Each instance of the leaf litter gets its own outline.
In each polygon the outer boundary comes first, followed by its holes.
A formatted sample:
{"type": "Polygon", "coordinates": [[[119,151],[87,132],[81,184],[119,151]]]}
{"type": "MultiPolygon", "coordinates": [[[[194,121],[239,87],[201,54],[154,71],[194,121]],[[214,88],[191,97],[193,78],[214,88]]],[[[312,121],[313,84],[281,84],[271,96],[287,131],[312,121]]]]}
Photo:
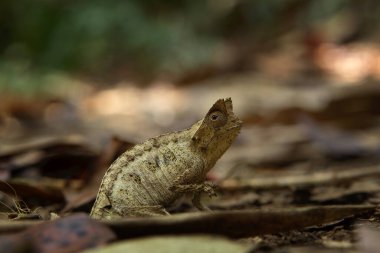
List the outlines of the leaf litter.
{"type": "MultiPolygon", "coordinates": [[[[35,239],[38,244],[22,243],[26,235],[33,237],[37,232],[48,233],[50,221],[56,218],[68,227],[78,211],[89,212],[102,176],[109,165],[118,155],[136,143],[160,133],[181,128],[198,117],[213,99],[218,97],[233,96],[237,113],[245,123],[242,134],[208,176],[218,187],[218,197],[211,199],[204,197],[204,203],[211,208],[211,212],[196,212],[185,198],[170,209],[171,216],[155,218],[126,219],[105,223],[94,222],[93,232],[99,232],[106,227],[110,239],[102,242],[113,247],[113,242],[117,242],[114,247],[127,248],[139,243],[132,237],[147,237],[136,240],[147,246],[166,245],[188,239],[193,245],[202,240],[207,244],[215,243],[216,247],[228,249],[226,244],[254,252],[370,252],[368,248],[378,249],[377,245],[362,246],[370,244],[362,238],[370,238],[376,232],[356,232],[356,224],[366,221],[373,225],[380,225],[376,207],[380,202],[379,160],[378,155],[380,141],[379,110],[380,92],[376,84],[352,86],[317,85],[310,89],[296,89],[290,84],[277,85],[274,79],[249,74],[229,77],[223,80],[217,78],[202,84],[176,88],[161,86],[142,89],[134,88],[133,96],[144,97],[147,90],[150,95],[161,89],[165,91],[172,90],[171,99],[177,111],[166,109],[165,100],[153,101],[147,114],[146,107],[135,104],[127,116],[116,117],[101,109],[98,104],[103,96],[93,96],[77,104],[82,106],[83,118],[76,122],[76,140],[71,133],[62,137],[62,132],[47,125],[37,127],[33,132],[34,141],[29,143],[23,139],[10,137],[28,133],[23,127],[13,129],[22,132],[4,138],[0,150],[0,166],[2,178],[6,183],[0,182],[2,206],[0,210],[13,214],[1,216],[0,229],[0,246],[10,242],[21,247],[8,252],[28,252],[31,248],[37,252],[43,252],[43,241],[35,239]],[[156,123],[168,117],[170,123],[156,123]],[[210,234],[195,238],[194,234],[210,234]],[[199,101],[199,108],[191,102],[199,101]],[[233,238],[221,239],[215,235],[233,238]],[[138,115],[135,122],[131,115],[138,115]],[[172,236],[180,234],[181,238],[172,236]]],[[[70,245],[65,252],[76,252],[87,248],[85,240],[74,236],[73,241],[62,242],[70,245]]],[[[114,96],[130,94],[121,86],[115,88],[114,96]]],[[[58,233],[50,242],[58,246],[64,236],[58,233]]],[[[32,108],[40,112],[31,115],[44,115],[44,106],[32,108]]],[[[21,126],[28,123],[16,117],[12,120],[21,126]]],[[[76,233],[67,229],[67,235],[76,233]]],[[[82,214],[81,222],[87,222],[82,214]]]]}

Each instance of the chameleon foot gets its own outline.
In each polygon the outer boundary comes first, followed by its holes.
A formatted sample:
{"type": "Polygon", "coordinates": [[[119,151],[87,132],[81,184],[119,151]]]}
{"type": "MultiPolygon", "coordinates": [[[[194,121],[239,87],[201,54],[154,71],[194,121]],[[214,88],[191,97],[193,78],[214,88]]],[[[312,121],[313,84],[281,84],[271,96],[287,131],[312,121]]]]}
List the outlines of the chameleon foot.
{"type": "Polygon", "coordinates": [[[205,182],[200,184],[195,184],[179,185],[173,186],[169,189],[171,190],[181,194],[188,193],[193,193],[192,204],[199,210],[210,210],[208,207],[204,206],[201,202],[201,194],[205,192],[206,193],[207,193],[210,198],[218,195],[216,194],[215,190],[216,186],[213,183],[209,182],[205,182]]]}

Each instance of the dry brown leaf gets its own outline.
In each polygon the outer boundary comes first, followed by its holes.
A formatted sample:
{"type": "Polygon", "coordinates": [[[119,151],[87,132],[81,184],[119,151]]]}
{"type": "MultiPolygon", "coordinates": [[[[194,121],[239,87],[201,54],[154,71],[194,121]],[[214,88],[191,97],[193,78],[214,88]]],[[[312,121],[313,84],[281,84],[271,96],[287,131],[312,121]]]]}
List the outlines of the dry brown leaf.
{"type": "MultiPolygon", "coordinates": [[[[68,253],[72,253],[96,246],[103,245],[111,240],[115,239],[115,236],[111,230],[106,226],[89,218],[87,215],[81,214],[74,215],[49,222],[41,223],[30,227],[21,233],[10,235],[0,236],[0,248],[2,253],[9,252],[9,253],[16,252],[22,253],[31,252],[42,253],[47,252],[68,253]]],[[[34,223],[21,222],[23,223],[18,223],[12,224],[13,228],[23,226],[28,226],[34,223]]],[[[9,233],[13,231],[11,230],[6,232],[9,233]]]]}
{"type": "Polygon", "coordinates": [[[75,208],[85,204],[95,199],[97,193],[102,179],[107,169],[112,162],[122,153],[129,148],[133,146],[133,143],[114,137],[106,147],[100,155],[97,162],[94,170],[83,188],[78,191],[70,189],[65,189],[64,194],[66,201],[66,205],[60,213],[64,213],[75,208]]]}
{"type": "Polygon", "coordinates": [[[347,205],[345,206],[322,206],[295,208],[284,208],[269,210],[249,210],[227,211],[218,211],[194,213],[178,214],[164,217],[136,218],[124,219],[106,222],[117,234],[119,238],[126,238],[152,235],[167,234],[192,234],[196,233],[211,234],[218,234],[233,237],[245,237],[271,233],[275,233],[308,227],[309,226],[319,225],[337,220],[353,215],[374,210],[375,206],[357,205],[347,205]]]}
{"type": "Polygon", "coordinates": [[[45,203],[61,203],[65,200],[62,191],[62,187],[55,184],[51,184],[51,180],[43,181],[45,180],[35,181],[24,179],[14,179],[16,180],[11,180],[7,182],[0,181],[0,191],[4,192],[12,196],[16,195],[15,198],[20,198],[24,200],[30,198],[38,199],[45,203]]]}
{"type": "MultiPolygon", "coordinates": [[[[375,206],[363,205],[344,205],[340,206],[319,206],[295,208],[286,208],[259,210],[216,211],[180,214],[176,214],[169,216],[159,217],[130,218],[113,221],[104,221],[103,223],[109,226],[118,236],[118,238],[127,238],[154,235],[167,234],[217,234],[232,237],[245,237],[286,231],[324,224],[362,213],[370,212],[374,210],[375,206]]],[[[21,231],[33,225],[41,223],[41,221],[0,221],[0,234],[21,231]]]]}

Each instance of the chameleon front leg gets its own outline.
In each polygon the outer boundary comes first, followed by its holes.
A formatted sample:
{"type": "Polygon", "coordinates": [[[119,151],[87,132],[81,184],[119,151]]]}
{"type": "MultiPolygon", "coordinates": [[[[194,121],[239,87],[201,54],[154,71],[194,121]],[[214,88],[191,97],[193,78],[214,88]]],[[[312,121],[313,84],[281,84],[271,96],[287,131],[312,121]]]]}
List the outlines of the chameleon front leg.
{"type": "Polygon", "coordinates": [[[201,194],[204,192],[208,194],[210,198],[217,195],[215,191],[215,186],[213,183],[209,182],[202,182],[204,183],[196,184],[178,184],[171,187],[170,190],[171,190],[179,194],[190,193],[194,194],[193,195],[192,202],[195,207],[199,210],[210,210],[210,209],[202,204],[200,200],[201,200],[201,194]]]}

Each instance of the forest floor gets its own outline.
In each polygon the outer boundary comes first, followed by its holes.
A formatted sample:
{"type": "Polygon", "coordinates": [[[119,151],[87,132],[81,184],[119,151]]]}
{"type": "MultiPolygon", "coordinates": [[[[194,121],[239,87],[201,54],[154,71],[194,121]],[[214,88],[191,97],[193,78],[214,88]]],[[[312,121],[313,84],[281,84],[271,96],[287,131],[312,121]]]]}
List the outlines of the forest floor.
{"type": "Polygon", "coordinates": [[[148,250],[158,252],[254,252],[380,252],[380,213],[376,206],[380,203],[380,85],[379,81],[344,82],[309,74],[281,77],[254,72],[219,76],[192,84],[178,86],[162,81],[146,87],[122,83],[109,87],[95,87],[81,82],[48,96],[30,97],[7,94],[1,95],[0,114],[0,220],[0,252],[74,252],[92,248],[89,252],[144,252],[148,250]],[[135,144],[157,135],[186,128],[203,117],[207,110],[217,99],[232,97],[235,112],[244,123],[241,133],[231,147],[208,174],[208,179],[218,185],[218,196],[211,199],[204,195],[203,201],[212,211],[202,212],[194,210],[186,196],[169,209],[170,216],[155,218],[131,218],[119,221],[102,223],[87,219],[104,172],[118,155],[135,144]]]}

